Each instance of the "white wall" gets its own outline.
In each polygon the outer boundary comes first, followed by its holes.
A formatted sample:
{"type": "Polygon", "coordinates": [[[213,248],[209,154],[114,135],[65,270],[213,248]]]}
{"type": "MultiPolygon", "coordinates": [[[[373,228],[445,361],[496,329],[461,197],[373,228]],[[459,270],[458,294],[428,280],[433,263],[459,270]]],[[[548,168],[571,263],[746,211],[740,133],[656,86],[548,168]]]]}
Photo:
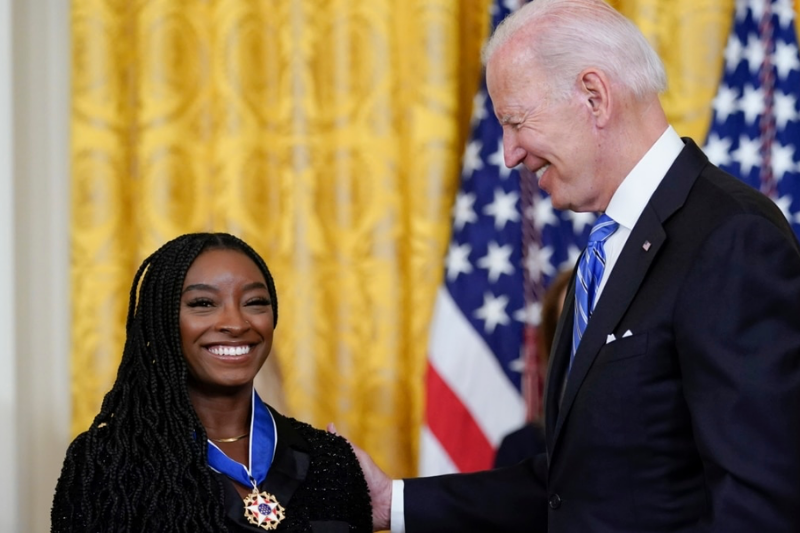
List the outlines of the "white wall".
{"type": "Polygon", "coordinates": [[[15,356],[14,261],[13,158],[12,105],[11,100],[12,89],[11,78],[12,62],[11,31],[12,25],[10,0],[0,0],[0,428],[4,428],[0,437],[0,489],[0,531],[18,531],[17,481],[19,477],[17,465],[18,447],[14,429],[17,425],[16,401],[17,391],[15,376],[16,372],[15,356]]]}
{"type": "Polygon", "coordinates": [[[3,405],[0,427],[15,428],[10,439],[0,438],[0,468],[11,468],[9,475],[0,474],[0,532],[43,533],[49,531],[49,512],[53,491],[69,439],[69,199],[69,125],[70,13],[68,0],[0,0],[0,40],[11,41],[11,65],[0,43],[0,399],[3,405]],[[3,144],[4,135],[13,139],[9,148],[3,144]],[[4,102],[2,95],[10,89],[11,101],[4,102]],[[6,413],[6,401],[12,410],[6,413]]]}

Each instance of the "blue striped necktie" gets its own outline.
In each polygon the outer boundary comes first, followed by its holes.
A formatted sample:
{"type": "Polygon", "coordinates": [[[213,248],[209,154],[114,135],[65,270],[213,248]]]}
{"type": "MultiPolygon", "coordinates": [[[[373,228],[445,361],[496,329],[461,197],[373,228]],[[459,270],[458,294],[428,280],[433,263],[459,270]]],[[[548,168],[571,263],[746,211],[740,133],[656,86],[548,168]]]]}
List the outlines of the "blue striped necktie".
{"type": "Polygon", "coordinates": [[[605,241],[617,230],[619,224],[604,213],[597,220],[590,233],[587,246],[580,258],[576,280],[575,293],[575,307],[573,331],[572,348],[569,368],[570,370],[579,344],[595,305],[595,296],[599,285],[602,279],[606,261],[604,246],[605,241]]]}

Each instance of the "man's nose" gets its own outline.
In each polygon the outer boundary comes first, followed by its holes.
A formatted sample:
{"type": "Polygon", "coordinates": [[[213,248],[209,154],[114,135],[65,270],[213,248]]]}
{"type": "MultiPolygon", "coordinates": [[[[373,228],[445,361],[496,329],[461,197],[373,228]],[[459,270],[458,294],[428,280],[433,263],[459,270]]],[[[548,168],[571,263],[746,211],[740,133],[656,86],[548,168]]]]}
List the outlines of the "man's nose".
{"type": "Polygon", "coordinates": [[[517,143],[515,135],[504,132],[503,137],[504,162],[507,168],[513,168],[519,165],[524,160],[525,154],[525,150],[517,143]]]}

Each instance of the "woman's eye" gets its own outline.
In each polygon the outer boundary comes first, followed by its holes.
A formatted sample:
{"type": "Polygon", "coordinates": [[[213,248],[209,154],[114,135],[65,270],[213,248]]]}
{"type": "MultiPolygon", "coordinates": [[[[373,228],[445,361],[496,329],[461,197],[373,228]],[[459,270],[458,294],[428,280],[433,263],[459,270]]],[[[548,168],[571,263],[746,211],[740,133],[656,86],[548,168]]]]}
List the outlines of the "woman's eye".
{"type": "Polygon", "coordinates": [[[246,305],[251,306],[267,306],[271,305],[271,303],[269,299],[265,298],[254,298],[256,299],[249,300],[246,304],[246,305]]]}
{"type": "Polygon", "coordinates": [[[202,298],[191,300],[186,305],[191,308],[196,308],[211,307],[214,305],[213,301],[208,299],[202,298]]]}

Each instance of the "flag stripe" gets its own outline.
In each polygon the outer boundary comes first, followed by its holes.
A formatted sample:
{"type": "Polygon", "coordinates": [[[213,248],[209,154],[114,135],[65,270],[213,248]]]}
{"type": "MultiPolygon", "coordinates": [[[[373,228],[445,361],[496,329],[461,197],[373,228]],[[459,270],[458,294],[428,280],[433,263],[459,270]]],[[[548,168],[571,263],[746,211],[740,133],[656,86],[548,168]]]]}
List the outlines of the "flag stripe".
{"type": "Polygon", "coordinates": [[[420,475],[439,475],[459,472],[443,447],[433,435],[426,425],[422,430],[421,435],[420,458],[421,458],[419,467],[420,475]]]}
{"type": "Polygon", "coordinates": [[[441,378],[433,366],[428,365],[426,383],[428,394],[428,399],[426,416],[429,430],[444,449],[446,449],[451,460],[460,472],[472,472],[486,469],[491,467],[495,449],[486,438],[466,407],[441,378]],[[469,442],[470,446],[463,446],[464,442],[469,442]]]}

